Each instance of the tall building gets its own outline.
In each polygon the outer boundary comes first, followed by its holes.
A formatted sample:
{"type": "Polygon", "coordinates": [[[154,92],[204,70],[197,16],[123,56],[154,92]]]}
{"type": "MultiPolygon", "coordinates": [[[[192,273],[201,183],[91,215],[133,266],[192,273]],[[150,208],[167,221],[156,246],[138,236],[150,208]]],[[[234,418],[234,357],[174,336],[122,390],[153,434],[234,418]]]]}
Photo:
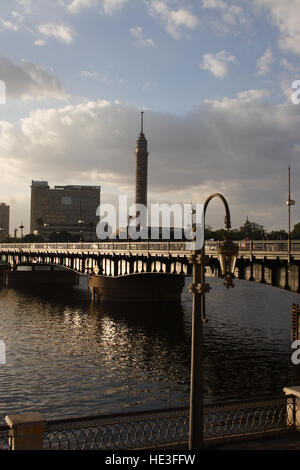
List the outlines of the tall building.
{"type": "Polygon", "coordinates": [[[0,203],[0,241],[4,241],[9,235],[9,223],[10,207],[4,203],[0,203]]]}
{"type": "Polygon", "coordinates": [[[96,240],[96,228],[99,218],[95,215],[100,202],[100,192],[101,188],[98,186],[55,186],[52,190],[49,186],[47,181],[32,181],[31,190],[31,222],[30,229],[31,233],[37,232],[42,236],[48,238],[51,233],[58,233],[64,231],[73,235],[78,235],[84,240],[89,239],[96,240]]]}
{"type": "Polygon", "coordinates": [[[141,112],[141,130],[139,136],[137,140],[136,151],[136,189],[135,204],[141,204],[147,206],[147,191],[148,169],[148,158],[147,141],[143,131],[143,112],[141,112]]]}

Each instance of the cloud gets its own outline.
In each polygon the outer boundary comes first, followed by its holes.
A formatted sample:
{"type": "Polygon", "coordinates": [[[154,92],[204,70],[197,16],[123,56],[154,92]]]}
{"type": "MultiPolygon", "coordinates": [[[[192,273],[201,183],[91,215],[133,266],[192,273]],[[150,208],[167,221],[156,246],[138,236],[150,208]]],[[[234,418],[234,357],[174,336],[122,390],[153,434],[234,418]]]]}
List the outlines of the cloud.
{"type": "Polygon", "coordinates": [[[100,81],[106,84],[107,85],[111,85],[111,80],[107,77],[103,75],[102,76],[97,72],[93,71],[93,72],[85,70],[83,70],[80,72],[80,76],[85,79],[95,79],[100,81]]]}
{"type": "Polygon", "coordinates": [[[79,13],[80,13],[81,10],[86,8],[90,8],[97,5],[98,4],[98,0],[74,0],[67,6],[67,10],[71,13],[75,15],[79,13]]]}
{"type": "Polygon", "coordinates": [[[203,8],[218,8],[222,10],[224,10],[228,8],[228,5],[222,0],[202,0],[202,4],[203,8]]]}
{"type": "Polygon", "coordinates": [[[195,29],[198,24],[198,20],[196,16],[191,13],[188,9],[184,8],[174,9],[170,9],[168,5],[164,1],[153,0],[148,4],[149,12],[154,18],[156,18],[165,25],[166,31],[175,39],[180,39],[184,34],[184,30],[191,30],[195,29]]]}
{"type": "Polygon", "coordinates": [[[215,54],[208,53],[203,55],[203,61],[200,66],[202,69],[210,71],[215,77],[224,79],[228,72],[228,64],[231,63],[236,62],[236,57],[223,50],[215,54]]]}
{"type": "Polygon", "coordinates": [[[202,5],[203,9],[208,10],[214,10],[213,17],[210,21],[211,24],[216,31],[223,33],[232,31],[232,27],[236,25],[241,24],[245,25],[248,21],[247,17],[244,12],[243,8],[239,5],[230,5],[222,0],[202,0],[202,5]]]}
{"type": "Polygon", "coordinates": [[[0,28],[1,30],[1,25],[4,29],[14,31],[18,31],[19,29],[19,28],[18,24],[10,22],[11,21],[5,21],[7,20],[0,19],[0,28]]]}
{"type": "Polygon", "coordinates": [[[84,70],[83,69],[80,73],[80,76],[83,78],[87,78],[85,79],[92,78],[98,78],[99,74],[96,72],[92,72],[84,70]]]}
{"type": "Polygon", "coordinates": [[[30,13],[31,11],[32,4],[32,0],[16,0],[18,4],[22,6],[24,9],[26,13],[30,13]]]}
{"type": "Polygon", "coordinates": [[[114,13],[116,11],[122,9],[127,2],[129,0],[102,0],[103,5],[103,9],[105,13],[110,15],[114,13]]]}
{"type": "Polygon", "coordinates": [[[49,98],[64,99],[66,96],[60,81],[39,64],[34,63],[27,61],[22,63],[22,65],[16,65],[11,60],[4,56],[0,56],[0,77],[6,84],[6,90],[8,97],[24,100],[33,99],[44,99],[49,98]]]}
{"type": "Polygon", "coordinates": [[[290,52],[300,55],[300,7],[299,0],[291,0],[287,1],[277,0],[255,0],[256,5],[261,7],[268,11],[271,22],[278,28],[280,32],[279,45],[283,51],[290,52]]]}
{"type": "Polygon", "coordinates": [[[34,45],[39,46],[44,46],[46,45],[46,41],[42,39],[38,39],[34,41],[34,45]]]}
{"type": "MultiPolygon", "coordinates": [[[[285,226],[286,220],[286,169],[290,163],[295,174],[300,170],[300,150],[299,141],[300,107],[291,104],[275,105],[248,98],[257,95],[263,96],[263,91],[243,91],[238,99],[216,102],[203,104],[185,116],[180,117],[175,115],[149,111],[145,112],[145,132],[149,142],[149,201],[190,202],[203,202],[210,192],[221,192],[229,201],[234,227],[244,223],[245,215],[269,228],[285,226]]],[[[104,186],[104,191],[134,195],[135,167],[135,143],[139,128],[139,109],[125,103],[101,101],[94,101],[61,107],[57,109],[38,109],[16,123],[0,122],[0,159],[5,178],[1,187],[3,194],[12,195],[19,200],[27,198],[28,203],[27,210],[29,215],[29,186],[31,179],[46,179],[51,184],[95,184],[104,186]]],[[[217,205],[210,213],[207,222],[216,227],[223,226],[223,209],[217,205]]],[[[300,190],[296,186],[293,190],[293,197],[299,200],[300,190]]]]}
{"type": "Polygon", "coordinates": [[[140,47],[153,47],[154,45],[154,41],[150,38],[146,38],[144,35],[143,28],[140,26],[136,26],[138,27],[134,27],[130,28],[130,33],[135,39],[134,44],[140,47]]]}
{"type": "Polygon", "coordinates": [[[48,37],[52,37],[58,40],[59,41],[69,45],[73,42],[74,38],[74,34],[71,28],[70,27],[63,24],[51,23],[47,23],[45,24],[39,25],[38,29],[39,29],[40,33],[48,37]]]}
{"type": "Polygon", "coordinates": [[[258,75],[263,75],[267,74],[270,70],[271,66],[274,61],[273,53],[271,47],[268,47],[263,55],[258,59],[257,64],[258,75]]]}
{"type": "Polygon", "coordinates": [[[128,0],[73,0],[68,4],[67,9],[69,12],[75,15],[80,13],[84,9],[91,8],[99,5],[100,4],[102,5],[102,9],[105,14],[110,15],[123,8],[125,4],[126,4],[128,0]]]}
{"type": "Polygon", "coordinates": [[[220,100],[207,100],[209,99],[204,100],[205,103],[215,108],[219,108],[228,109],[240,103],[248,103],[265,98],[271,95],[271,91],[267,89],[251,89],[236,93],[236,98],[231,98],[225,97],[220,100]]]}
{"type": "Polygon", "coordinates": [[[248,90],[241,92],[237,93],[237,95],[238,99],[242,102],[248,102],[256,100],[259,100],[270,95],[271,91],[267,89],[250,89],[252,90],[248,90]]]}

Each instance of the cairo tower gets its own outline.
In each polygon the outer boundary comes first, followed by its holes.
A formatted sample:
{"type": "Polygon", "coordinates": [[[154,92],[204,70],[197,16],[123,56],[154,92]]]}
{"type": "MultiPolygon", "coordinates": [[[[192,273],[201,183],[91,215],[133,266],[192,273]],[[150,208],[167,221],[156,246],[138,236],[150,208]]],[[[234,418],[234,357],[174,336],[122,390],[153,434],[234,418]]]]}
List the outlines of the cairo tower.
{"type": "Polygon", "coordinates": [[[144,112],[141,112],[141,130],[139,136],[137,140],[136,151],[136,187],[135,204],[141,204],[147,207],[147,190],[148,168],[148,158],[147,141],[143,131],[143,118],[144,112]]]}

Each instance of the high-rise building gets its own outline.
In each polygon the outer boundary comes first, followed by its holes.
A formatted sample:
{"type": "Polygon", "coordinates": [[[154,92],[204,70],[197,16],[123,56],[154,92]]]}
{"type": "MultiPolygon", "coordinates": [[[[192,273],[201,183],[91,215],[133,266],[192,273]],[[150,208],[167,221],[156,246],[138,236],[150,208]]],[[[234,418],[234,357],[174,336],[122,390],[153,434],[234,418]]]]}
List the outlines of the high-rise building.
{"type": "Polygon", "coordinates": [[[30,229],[31,233],[38,233],[45,238],[48,238],[51,233],[69,232],[72,236],[76,235],[85,240],[87,239],[96,240],[96,228],[99,218],[95,215],[100,202],[100,192],[101,188],[98,186],[76,186],[72,185],[64,186],[55,186],[52,190],[49,186],[47,181],[32,181],[31,190],[31,220],[30,229]]]}
{"type": "Polygon", "coordinates": [[[9,235],[9,223],[10,207],[4,203],[0,203],[0,241],[4,241],[9,235]]]}
{"type": "Polygon", "coordinates": [[[136,149],[136,187],[135,204],[142,204],[147,206],[147,192],[148,170],[148,157],[147,140],[144,134],[143,127],[143,112],[141,112],[141,130],[139,136],[137,140],[136,149]]]}

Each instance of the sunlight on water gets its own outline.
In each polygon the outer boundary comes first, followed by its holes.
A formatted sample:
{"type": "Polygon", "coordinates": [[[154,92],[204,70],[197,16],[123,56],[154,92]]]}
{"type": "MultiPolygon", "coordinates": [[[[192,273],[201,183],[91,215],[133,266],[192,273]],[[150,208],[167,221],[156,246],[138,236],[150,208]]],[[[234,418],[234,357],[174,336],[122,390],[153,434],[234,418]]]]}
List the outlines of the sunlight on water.
{"type": "MultiPolygon", "coordinates": [[[[0,365],[0,392],[1,414],[33,410],[42,412],[48,417],[91,414],[187,405],[189,400],[191,319],[192,299],[186,287],[183,293],[182,305],[130,305],[122,303],[102,305],[92,305],[88,300],[83,286],[63,292],[55,291],[33,291],[2,288],[0,298],[0,339],[6,344],[6,365],[0,365]]],[[[300,384],[300,367],[291,365],[290,316],[291,303],[299,301],[299,295],[267,286],[237,280],[235,289],[227,291],[219,279],[209,278],[212,289],[207,297],[207,311],[208,323],[205,327],[205,400],[248,397],[255,395],[280,393],[283,386],[300,384]]]]}

